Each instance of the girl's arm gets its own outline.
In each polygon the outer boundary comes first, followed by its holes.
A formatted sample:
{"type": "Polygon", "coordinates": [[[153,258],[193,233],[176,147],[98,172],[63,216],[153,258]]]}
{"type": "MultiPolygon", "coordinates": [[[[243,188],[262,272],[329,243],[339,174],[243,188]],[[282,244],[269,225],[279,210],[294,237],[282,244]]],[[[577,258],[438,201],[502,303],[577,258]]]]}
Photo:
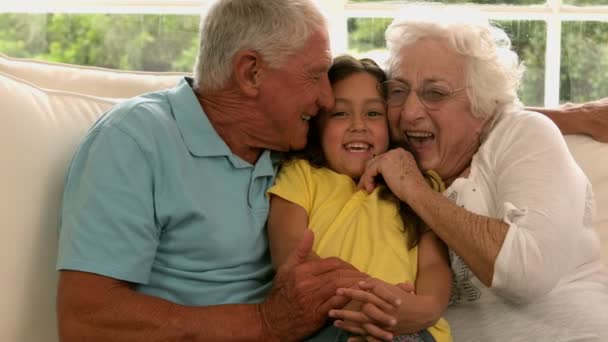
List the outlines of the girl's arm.
{"type": "MultiPolygon", "coordinates": [[[[434,232],[428,231],[423,233],[418,244],[418,271],[415,284],[416,294],[419,297],[426,297],[427,304],[427,308],[421,311],[418,320],[427,322],[428,326],[434,325],[445,311],[449,303],[452,287],[452,272],[449,265],[449,260],[447,248],[434,232]]],[[[395,331],[400,332],[399,323],[412,319],[410,310],[402,305],[399,310],[402,317],[398,317],[398,321],[395,331]]]]}
{"type": "MultiPolygon", "coordinates": [[[[275,270],[279,268],[298,244],[303,235],[304,231],[308,229],[308,215],[302,207],[279,196],[272,195],[270,201],[270,208],[267,227],[268,231],[272,263],[275,270]]],[[[319,258],[313,251],[308,258],[319,258]]]]}
{"type": "Polygon", "coordinates": [[[449,266],[447,249],[443,243],[434,233],[429,231],[422,235],[419,242],[418,270],[416,282],[416,293],[405,290],[403,286],[389,284],[378,279],[370,279],[360,284],[358,289],[339,289],[338,294],[347,296],[363,303],[361,309],[354,311],[346,309],[330,311],[330,316],[339,320],[334,323],[338,327],[353,333],[386,340],[390,340],[394,335],[414,333],[434,325],[445,311],[450,299],[452,284],[452,274],[449,266]]]}

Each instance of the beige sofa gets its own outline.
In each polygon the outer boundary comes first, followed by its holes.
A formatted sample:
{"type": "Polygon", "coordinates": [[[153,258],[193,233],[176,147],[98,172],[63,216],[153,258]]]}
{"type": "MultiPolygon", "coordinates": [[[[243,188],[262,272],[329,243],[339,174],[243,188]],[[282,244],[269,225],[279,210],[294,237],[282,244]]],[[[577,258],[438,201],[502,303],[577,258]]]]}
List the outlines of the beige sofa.
{"type": "MultiPolygon", "coordinates": [[[[0,214],[3,236],[0,246],[0,262],[3,278],[0,284],[0,341],[18,342],[57,341],[55,302],[57,274],[54,268],[56,254],[58,218],[66,169],[78,143],[93,122],[108,108],[126,98],[145,92],[173,86],[182,74],[128,72],[97,68],[91,68],[21,59],[12,59],[0,54],[0,107],[2,112],[0,130],[0,155],[3,164],[0,170],[0,214]]],[[[594,224],[602,239],[602,257],[608,264],[608,144],[602,144],[581,136],[567,136],[567,142],[575,157],[593,183],[597,201],[597,214],[594,224]]]]}

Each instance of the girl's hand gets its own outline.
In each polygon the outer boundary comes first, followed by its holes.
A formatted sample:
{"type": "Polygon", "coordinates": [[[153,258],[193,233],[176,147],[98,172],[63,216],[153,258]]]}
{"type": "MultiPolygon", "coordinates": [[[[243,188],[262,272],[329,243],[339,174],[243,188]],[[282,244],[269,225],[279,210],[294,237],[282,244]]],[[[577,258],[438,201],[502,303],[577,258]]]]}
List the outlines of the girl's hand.
{"type": "Polygon", "coordinates": [[[392,285],[377,279],[372,278],[359,283],[359,288],[342,288],[337,290],[337,294],[348,297],[362,304],[358,311],[348,310],[330,310],[330,317],[339,319],[334,322],[335,326],[352,333],[372,338],[389,341],[392,340],[394,327],[397,322],[397,317],[398,309],[401,304],[401,295],[409,290],[414,290],[411,284],[392,285]]]}

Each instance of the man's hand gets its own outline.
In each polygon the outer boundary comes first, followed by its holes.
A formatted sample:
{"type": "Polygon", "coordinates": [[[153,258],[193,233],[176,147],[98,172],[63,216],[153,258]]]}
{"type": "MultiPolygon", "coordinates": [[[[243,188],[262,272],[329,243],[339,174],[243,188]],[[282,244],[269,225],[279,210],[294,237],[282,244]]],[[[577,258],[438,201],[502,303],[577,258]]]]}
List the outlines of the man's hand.
{"type": "Polygon", "coordinates": [[[586,132],[594,139],[601,142],[608,143],[608,98],[600,100],[586,103],[577,106],[577,105],[570,106],[566,111],[580,111],[582,115],[586,116],[587,120],[584,123],[583,131],[586,132]]]}
{"type": "Polygon", "coordinates": [[[300,340],[318,330],[327,321],[329,309],[341,308],[349,302],[349,298],[337,295],[336,290],[342,287],[349,287],[368,276],[358,271],[352,266],[337,258],[332,258],[313,260],[306,260],[311,252],[314,237],[311,231],[307,230],[298,246],[278,270],[274,281],[274,285],[269,296],[260,306],[260,314],[266,330],[272,339],[279,341],[300,340]]]}

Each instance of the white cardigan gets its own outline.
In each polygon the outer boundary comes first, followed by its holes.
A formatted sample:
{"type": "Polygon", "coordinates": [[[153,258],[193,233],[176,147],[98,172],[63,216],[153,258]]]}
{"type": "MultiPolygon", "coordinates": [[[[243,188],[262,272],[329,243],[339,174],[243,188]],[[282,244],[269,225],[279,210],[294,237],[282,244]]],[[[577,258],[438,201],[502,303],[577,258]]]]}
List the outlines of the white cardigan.
{"type": "Polygon", "coordinates": [[[488,289],[473,275],[460,258],[451,252],[455,283],[452,301],[446,316],[452,327],[455,341],[580,341],[608,341],[608,276],[600,259],[600,246],[598,237],[591,224],[594,213],[593,195],[589,181],[572,157],[558,128],[545,116],[532,112],[505,113],[494,119],[492,125],[472,161],[470,176],[456,180],[446,191],[445,195],[468,210],[478,214],[500,219],[509,224],[509,229],[496,261],[492,286],[488,289]]]}

